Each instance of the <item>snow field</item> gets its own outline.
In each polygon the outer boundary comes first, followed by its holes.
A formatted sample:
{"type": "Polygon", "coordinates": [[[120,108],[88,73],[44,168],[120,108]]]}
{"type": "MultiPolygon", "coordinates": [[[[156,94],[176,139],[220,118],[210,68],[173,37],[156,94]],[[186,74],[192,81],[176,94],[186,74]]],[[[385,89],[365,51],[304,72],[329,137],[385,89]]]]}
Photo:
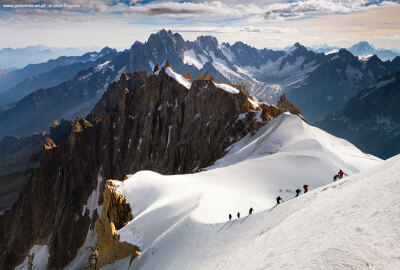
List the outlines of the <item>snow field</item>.
{"type": "MultiPolygon", "coordinates": [[[[311,197],[310,193],[280,205],[272,211],[268,210],[276,204],[276,197],[280,195],[285,201],[294,197],[296,189],[307,183],[312,190],[331,183],[333,176],[339,169],[343,169],[347,174],[352,175],[381,163],[380,159],[363,153],[346,141],[335,137],[305,123],[297,116],[285,113],[262,127],[253,135],[248,135],[230,147],[228,153],[205,171],[193,174],[166,176],[149,171],[138,172],[119,184],[118,189],[131,205],[134,218],[128,225],[118,231],[121,237],[119,241],[126,241],[139,246],[144,253],[131,264],[131,269],[157,269],[157,263],[171,269],[236,269],[231,263],[233,255],[238,256],[238,249],[254,239],[255,235],[267,233],[270,227],[280,228],[281,222],[292,219],[301,208],[308,203],[311,197]],[[244,237],[238,231],[233,234],[236,226],[240,231],[249,229],[246,224],[252,220],[258,231],[244,237]],[[226,223],[230,212],[235,218],[238,210],[242,213],[242,219],[226,223]],[[249,207],[255,208],[256,215],[247,217],[249,207]],[[284,213],[276,213],[275,209],[284,209],[290,206],[284,213]],[[155,256],[155,250],[160,250],[155,256]]],[[[278,257],[283,260],[286,253],[282,252],[278,257]]],[[[246,269],[246,263],[238,263],[241,267],[246,269]]],[[[258,260],[265,261],[264,253],[258,260]]],[[[251,264],[248,269],[258,269],[251,264]]],[[[287,261],[294,255],[287,254],[287,261]]],[[[253,261],[257,258],[249,255],[253,261]]],[[[285,240],[288,244],[295,242],[285,240]]],[[[259,269],[269,268],[265,265],[259,269]]]]}

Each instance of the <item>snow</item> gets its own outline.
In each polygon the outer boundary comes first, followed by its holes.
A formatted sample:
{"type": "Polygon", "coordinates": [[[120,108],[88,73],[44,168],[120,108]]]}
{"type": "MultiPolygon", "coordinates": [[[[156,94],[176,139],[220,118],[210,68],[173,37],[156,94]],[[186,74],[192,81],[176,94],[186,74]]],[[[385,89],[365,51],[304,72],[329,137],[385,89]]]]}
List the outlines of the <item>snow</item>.
{"type": "Polygon", "coordinates": [[[224,84],[214,83],[216,87],[233,94],[238,94],[239,92],[240,91],[235,88],[227,84],[224,84]]]}
{"type": "Polygon", "coordinates": [[[348,64],[347,63],[346,72],[345,70],[346,74],[347,80],[351,82],[359,81],[362,78],[363,74],[359,69],[355,68],[348,64]]]}
{"type": "Polygon", "coordinates": [[[113,81],[119,81],[120,78],[123,72],[125,71],[126,67],[125,65],[124,67],[123,67],[119,70],[118,71],[116,76],[113,81]]]}
{"type": "Polygon", "coordinates": [[[340,52],[339,51],[339,49],[333,49],[333,50],[326,52],[325,51],[325,55],[328,55],[336,53],[340,52]]]}
{"type": "Polygon", "coordinates": [[[235,57],[231,50],[229,49],[231,48],[227,48],[224,44],[219,47],[225,57],[232,63],[234,62],[235,58],[235,57]]]}
{"type": "Polygon", "coordinates": [[[174,78],[177,82],[181,84],[188,89],[192,88],[191,87],[191,85],[190,81],[189,81],[181,75],[177,73],[176,73],[169,67],[168,66],[165,70],[165,71],[170,77],[174,78]]]}
{"type": "MultiPolygon", "coordinates": [[[[87,261],[90,254],[92,250],[96,246],[97,242],[97,234],[95,230],[89,228],[84,244],[79,248],[77,254],[74,259],[69,265],[64,268],[64,270],[82,269],[87,265],[87,261]]],[[[83,217],[88,210],[89,212],[89,216],[92,220],[95,216],[93,214],[95,209],[100,217],[103,206],[98,204],[99,197],[101,193],[100,189],[100,185],[103,181],[103,178],[100,172],[97,178],[97,187],[92,193],[87,200],[87,204],[83,206],[82,215],[83,217]]]]}
{"type": "Polygon", "coordinates": [[[259,107],[258,103],[255,101],[249,98],[248,97],[248,101],[252,104],[252,106],[255,108],[259,107]]]}
{"type": "MultiPolygon", "coordinates": [[[[49,254],[49,249],[47,245],[34,245],[31,249],[29,253],[29,256],[33,256],[32,264],[32,268],[30,269],[47,269],[48,260],[49,254]]],[[[15,270],[24,270],[29,268],[29,257],[27,257],[26,258],[23,263],[15,268],[15,270]]]]}
{"type": "Polygon", "coordinates": [[[246,70],[257,80],[253,79],[255,81],[254,88],[251,88],[253,94],[270,102],[276,102],[282,94],[283,90],[298,86],[306,79],[308,74],[314,71],[319,66],[314,60],[304,65],[305,58],[300,56],[291,64],[288,62],[280,69],[282,62],[286,56],[282,56],[275,61],[268,60],[265,64],[260,65],[260,67],[248,66],[243,66],[240,68],[246,70]]]}
{"type": "MultiPolygon", "coordinates": [[[[359,260],[352,260],[352,252],[345,250],[344,240],[350,246],[358,246],[347,238],[341,233],[349,231],[356,234],[355,223],[364,221],[351,212],[355,209],[368,209],[362,204],[340,210],[343,204],[352,204],[358,196],[363,197],[363,190],[372,187],[361,184],[343,194],[336,192],[344,187],[332,188],[343,183],[353,183],[344,179],[330,185],[323,195],[321,187],[331,183],[333,175],[342,168],[349,176],[383,163],[380,159],[363,153],[347,141],[334,137],[319,129],[308,125],[297,116],[285,113],[261,127],[254,135],[248,135],[230,147],[227,154],[203,172],[184,175],[163,175],[149,171],[140,171],[119,183],[118,190],[125,196],[135,218],[127,225],[119,230],[120,240],[138,245],[143,253],[132,264],[129,269],[217,269],[335,269],[336,260],[328,260],[336,250],[341,263],[350,265],[357,264],[359,260]],[[274,208],[275,198],[279,195],[286,201],[294,196],[294,190],[308,183],[311,192],[274,208]],[[242,213],[242,219],[227,223],[228,212],[235,216],[238,210],[242,213]],[[249,207],[255,208],[256,215],[246,217],[249,207]],[[316,264],[306,265],[312,259],[316,264]],[[348,222],[351,216],[355,221],[348,222]]],[[[366,174],[362,177],[352,176],[362,182],[366,174]]],[[[368,230],[365,225],[358,225],[363,231],[368,230]]],[[[395,210],[400,210],[398,198],[395,210]]],[[[396,195],[394,185],[390,190],[396,195]]],[[[398,221],[400,215],[394,215],[398,221]]]]}
{"type": "Polygon", "coordinates": [[[185,50],[184,53],[183,64],[193,65],[200,70],[207,61],[207,58],[204,57],[200,57],[200,60],[199,58],[193,49],[189,49],[191,50],[185,50]],[[204,59],[205,58],[206,61],[203,61],[204,59]]]}
{"type": "Polygon", "coordinates": [[[393,77],[387,80],[381,81],[376,84],[375,85],[370,87],[372,89],[365,94],[360,97],[361,100],[370,94],[374,92],[380,88],[381,88],[391,83],[394,83],[396,79],[397,78],[393,77]]]}
{"type": "Polygon", "coordinates": [[[151,70],[155,70],[154,69],[155,66],[153,62],[149,60],[149,64],[151,68],[151,70]]]}
{"type": "Polygon", "coordinates": [[[155,242],[153,246],[142,253],[131,265],[129,269],[157,269],[161,266],[165,269],[329,269],[400,269],[399,253],[400,239],[400,198],[398,193],[400,172],[400,158],[399,156],[363,173],[339,181],[284,203],[274,208],[260,212],[256,207],[256,213],[250,216],[243,212],[243,219],[215,224],[203,224],[188,218],[177,224],[155,242]]]}
{"type": "Polygon", "coordinates": [[[335,54],[333,57],[332,56],[330,60],[332,61],[333,60],[339,59],[339,54],[335,54]]]}
{"type": "Polygon", "coordinates": [[[87,266],[89,256],[96,246],[97,244],[97,234],[95,230],[93,229],[94,230],[89,229],[88,232],[87,236],[84,243],[78,250],[76,255],[74,259],[70,264],[65,267],[64,266],[64,270],[68,270],[83,269],[87,266]]]}
{"type": "Polygon", "coordinates": [[[370,54],[368,55],[364,55],[358,56],[358,59],[361,61],[368,61],[373,55],[374,54],[370,54]]]}
{"type": "Polygon", "coordinates": [[[98,65],[93,69],[97,72],[102,71],[104,71],[107,66],[110,62],[111,61],[105,61],[104,63],[98,65]]]}
{"type": "Polygon", "coordinates": [[[375,86],[375,90],[376,89],[386,86],[388,84],[393,83],[396,79],[396,77],[393,77],[387,80],[378,82],[375,86]]]}
{"type": "Polygon", "coordinates": [[[99,205],[98,202],[100,194],[100,185],[103,181],[103,178],[99,175],[97,178],[97,187],[92,193],[89,197],[87,201],[86,205],[83,206],[82,212],[82,216],[84,216],[87,210],[89,211],[89,216],[91,219],[94,211],[95,210],[97,210],[97,212],[100,216],[101,213],[102,205],[99,205]]]}
{"type": "Polygon", "coordinates": [[[170,141],[170,137],[171,133],[172,125],[170,125],[169,128],[168,134],[167,147],[169,146],[170,141]]]}

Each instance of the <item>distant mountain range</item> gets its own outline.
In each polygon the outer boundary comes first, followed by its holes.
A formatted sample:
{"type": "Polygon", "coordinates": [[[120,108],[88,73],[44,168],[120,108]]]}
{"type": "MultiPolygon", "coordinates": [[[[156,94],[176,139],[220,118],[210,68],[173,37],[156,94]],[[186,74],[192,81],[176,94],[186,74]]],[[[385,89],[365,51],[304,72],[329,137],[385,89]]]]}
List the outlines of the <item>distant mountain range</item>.
{"type": "Polygon", "coordinates": [[[48,88],[59,84],[70,79],[81,71],[102,63],[105,61],[113,59],[118,53],[115,49],[105,47],[99,52],[90,52],[86,53],[81,56],[63,56],[56,59],[47,61],[46,63],[36,64],[31,64],[21,69],[16,70],[0,75],[0,107],[19,100],[32,92],[41,88],[48,88]]]}
{"type": "MultiPolygon", "coordinates": [[[[80,72],[72,78],[53,87],[40,89],[25,97],[13,106],[0,114],[0,136],[15,134],[21,136],[45,130],[56,119],[72,119],[77,116],[85,116],[91,109],[111,82],[118,79],[122,72],[128,72],[144,70],[151,74],[157,64],[163,65],[168,58],[178,73],[186,72],[195,77],[208,71],[217,81],[228,81],[239,84],[244,83],[248,91],[256,98],[274,104],[283,93],[300,108],[305,118],[311,123],[322,120],[328,115],[342,109],[346,102],[362,89],[367,87],[383,76],[400,70],[400,57],[384,62],[375,56],[360,59],[345,49],[328,54],[315,52],[297,43],[283,50],[256,49],[242,42],[220,44],[216,38],[211,36],[200,36],[194,41],[186,41],[178,33],[163,30],[151,35],[145,43],[136,42],[128,49],[118,54],[112,55],[105,61],[80,72]]],[[[23,92],[23,89],[35,89],[30,81],[25,81],[20,89],[12,92],[23,92]]],[[[48,78],[42,74],[38,77],[48,78]]]]}
{"type": "Polygon", "coordinates": [[[362,150],[385,159],[400,153],[400,71],[381,78],[369,87],[364,89],[348,101],[343,109],[335,114],[329,116],[324,120],[315,124],[319,127],[322,128],[330,133],[348,140],[352,142],[362,150]]]}
{"type": "MultiPolygon", "coordinates": [[[[400,51],[391,50],[387,49],[377,48],[370,44],[366,41],[362,41],[355,44],[346,49],[356,56],[368,56],[377,55],[382,61],[393,60],[396,56],[400,56],[400,51]]],[[[326,53],[337,51],[342,47],[334,46],[330,46],[326,44],[321,45],[316,45],[307,47],[315,52],[326,53]]]]}
{"type": "Polygon", "coordinates": [[[29,64],[33,64],[45,62],[52,59],[62,56],[74,56],[81,55],[89,51],[96,51],[102,49],[97,46],[90,46],[70,47],[66,48],[56,47],[50,47],[42,45],[37,45],[35,46],[30,46],[22,48],[4,48],[0,50],[0,69],[21,68],[29,64]]]}

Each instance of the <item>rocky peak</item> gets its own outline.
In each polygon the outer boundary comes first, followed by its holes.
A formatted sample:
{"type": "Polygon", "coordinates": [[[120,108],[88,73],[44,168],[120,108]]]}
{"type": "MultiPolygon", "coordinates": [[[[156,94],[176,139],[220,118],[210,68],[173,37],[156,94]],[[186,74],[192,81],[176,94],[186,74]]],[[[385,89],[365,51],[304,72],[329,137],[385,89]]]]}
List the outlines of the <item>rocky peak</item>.
{"type": "Polygon", "coordinates": [[[349,51],[351,51],[357,54],[361,53],[362,54],[374,54],[375,52],[375,48],[366,41],[362,41],[360,42],[355,44],[349,48],[349,51]]]}
{"type": "Polygon", "coordinates": [[[164,67],[168,67],[172,69],[173,70],[174,70],[169,60],[167,59],[165,64],[164,67]]]}
{"type": "Polygon", "coordinates": [[[214,78],[208,73],[208,70],[204,75],[200,74],[196,77],[196,80],[210,80],[215,82],[214,78]]]}
{"type": "Polygon", "coordinates": [[[111,48],[107,46],[103,48],[99,53],[105,55],[111,53],[115,53],[119,52],[115,49],[111,48]]]}
{"type": "Polygon", "coordinates": [[[156,65],[153,70],[153,73],[158,72],[156,71],[160,70],[160,68],[161,68],[159,64],[156,64],[156,65]]]}
{"type": "Polygon", "coordinates": [[[293,50],[295,54],[299,56],[303,56],[307,54],[309,52],[307,48],[299,43],[300,42],[296,42],[293,46],[293,50]]]}
{"type": "Polygon", "coordinates": [[[170,47],[183,48],[185,42],[184,41],[182,37],[179,33],[173,33],[171,30],[167,31],[164,29],[162,29],[155,34],[151,34],[146,44],[152,48],[166,47],[170,47]]]}
{"type": "Polygon", "coordinates": [[[341,59],[346,62],[346,61],[350,61],[348,60],[355,58],[354,55],[347,50],[343,48],[341,48],[338,52],[340,59],[341,59]]]}
{"type": "Polygon", "coordinates": [[[55,144],[54,141],[50,138],[45,138],[45,142],[43,148],[45,150],[49,150],[57,146],[55,144]]]}
{"type": "Polygon", "coordinates": [[[73,122],[71,121],[62,119],[59,123],[56,119],[51,127],[50,125],[50,136],[55,143],[55,144],[59,144],[67,139],[73,127],[73,122]]]}
{"type": "Polygon", "coordinates": [[[195,42],[201,49],[208,50],[213,50],[218,47],[218,41],[215,37],[211,36],[199,36],[195,41],[195,42]]]}
{"type": "Polygon", "coordinates": [[[182,75],[185,79],[189,80],[190,83],[194,82],[193,81],[192,76],[186,72],[182,75]]]}
{"type": "Polygon", "coordinates": [[[277,104],[277,107],[282,110],[286,112],[290,112],[292,114],[300,115],[300,109],[294,106],[291,102],[287,100],[286,94],[283,94],[280,98],[280,99],[277,104]]]}
{"type": "Polygon", "coordinates": [[[75,121],[73,127],[73,132],[75,133],[79,133],[84,131],[85,129],[93,127],[93,125],[88,121],[84,118],[79,118],[78,116],[75,121]]]}

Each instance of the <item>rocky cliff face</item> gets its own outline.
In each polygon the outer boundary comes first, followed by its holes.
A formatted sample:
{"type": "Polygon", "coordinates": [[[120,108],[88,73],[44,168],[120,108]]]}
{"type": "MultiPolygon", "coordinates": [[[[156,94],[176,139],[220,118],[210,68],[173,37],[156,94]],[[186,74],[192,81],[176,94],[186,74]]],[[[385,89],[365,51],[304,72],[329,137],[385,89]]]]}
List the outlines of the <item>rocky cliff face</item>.
{"type": "Polygon", "coordinates": [[[11,208],[16,199],[19,192],[22,188],[29,178],[33,168],[37,167],[39,165],[40,153],[45,137],[49,135],[45,133],[39,133],[31,136],[23,137],[7,136],[0,140],[0,214],[7,209],[11,208]]]}
{"type": "MultiPolygon", "coordinates": [[[[39,168],[35,169],[31,178],[22,191],[12,209],[0,217],[0,265],[8,265],[10,269],[22,263],[25,256],[34,244],[47,245],[49,249],[48,269],[61,269],[71,262],[84,243],[89,230],[93,230],[103,201],[104,179],[121,179],[127,174],[146,169],[152,170],[165,174],[187,173],[195,171],[210,165],[223,155],[227,147],[260,126],[264,120],[268,120],[280,114],[283,110],[263,103],[258,105],[249,95],[244,86],[224,85],[230,92],[218,87],[211,77],[203,76],[202,80],[187,81],[183,84],[178,81],[183,78],[173,72],[173,68],[165,66],[149,77],[145,72],[124,73],[118,82],[112,83],[100,101],[86,119],[78,118],[73,123],[71,132],[66,128],[57,136],[65,140],[48,139],[43,147],[39,168]]],[[[111,221],[117,229],[121,224],[103,216],[96,228],[98,232],[108,230],[108,236],[117,237],[110,226],[111,221]]],[[[112,207],[105,205],[106,211],[114,211],[112,207]]],[[[136,248],[131,247],[131,252],[137,252],[136,248]]],[[[116,213],[124,208],[117,207],[116,213]]]]}
{"type": "Polygon", "coordinates": [[[126,201],[124,196],[117,191],[113,180],[108,180],[105,184],[103,195],[104,202],[101,217],[96,221],[97,243],[95,249],[89,257],[88,264],[86,269],[98,269],[105,265],[126,257],[131,256],[131,261],[140,254],[140,250],[137,246],[124,242],[119,242],[120,236],[116,231],[126,225],[126,223],[133,219],[130,205],[126,201]]]}
{"type": "Polygon", "coordinates": [[[56,121],[50,128],[50,133],[39,133],[29,136],[23,137],[11,136],[7,136],[0,140],[0,213],[10,208],[14,204],[18,194],[24,185],[29,179],[34,167],[38,167],[41,155],[41,149],[46,138],[50,138],[57,144],[63,142],[69,134],[72,128],[72,122],[63,120],[59,123],[56,121]]]}

